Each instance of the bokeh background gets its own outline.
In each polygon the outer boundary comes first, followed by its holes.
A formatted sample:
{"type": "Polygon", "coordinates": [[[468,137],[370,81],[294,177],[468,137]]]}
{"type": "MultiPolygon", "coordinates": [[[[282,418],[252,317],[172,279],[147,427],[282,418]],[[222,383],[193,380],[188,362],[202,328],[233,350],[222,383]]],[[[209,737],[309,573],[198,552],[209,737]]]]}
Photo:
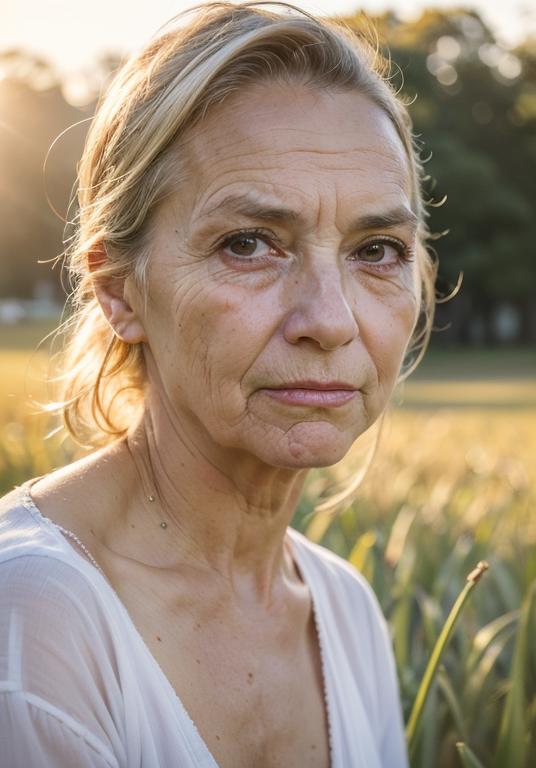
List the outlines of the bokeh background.
{"type": "MultiPolygon", "coordinates": [[[[393,80],[407,97],[426,168],[430,223],[440,267],[437,294],[447,300],[439,305],[431,346],[421,366],[395,395],[374,461],[351,505],[335,518],[314,510],[318,497],[362,467],[375,435],[366,435],[346,461],[328,471],[311,473],[293,524],[351,561],[371,582],[390,622],[406,719],[431,649],[468,572],[483,558],[491,568],[476,588],[448,647],[429,699],[412,764],[443,768],[466,765],[520,768],[536,765],[536,360],[536,168],[536,8],[520,2],[425,3],[421,1],[296,3],[308,11],[340,17],[356,28],[375,22],[381,46],[394,61],[393,80]],[[455,745],[462,740],[474,754],[464,758],[455,745]]],[[[44,380],[50,364],[51,345],[44,338],[59,322],[68,287],[61,264],[65,219],[74,217],[74,203],[69,206],[83,142],[98,97],[122,61],[187,3],[156,1],[137,5],[125,2],[1,1],[0,19],[0,494],[31,476],[41,475],[81,454],[35,405],[55,396],[44,380]]]]}

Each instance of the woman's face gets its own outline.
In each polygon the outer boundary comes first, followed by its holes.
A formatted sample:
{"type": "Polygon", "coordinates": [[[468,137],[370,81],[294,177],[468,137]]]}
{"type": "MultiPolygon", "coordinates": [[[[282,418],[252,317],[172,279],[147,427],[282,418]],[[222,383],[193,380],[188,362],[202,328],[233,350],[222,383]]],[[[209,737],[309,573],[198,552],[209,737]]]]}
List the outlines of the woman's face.
{"type": "Polygon", "coordinates": [[[271,466],[294,468],[332,465],[343,457],[354,442],[380,415],[389,399],[416,320],[420,296],[415,258],[415,218],[410,206],[410,174],[403,146],[387,116],[365,96],[294,86],[260,84],[240,92],[212,110],[185,140],[186,173],[175,194],[165,200],[155,214],[153,246],[148,269],[148,302],[145,310],[131,283],[128,288],[143,319],[151,396],[150,403],[159,403],[175,426],[196,441],[248,454],[271,466]]]}

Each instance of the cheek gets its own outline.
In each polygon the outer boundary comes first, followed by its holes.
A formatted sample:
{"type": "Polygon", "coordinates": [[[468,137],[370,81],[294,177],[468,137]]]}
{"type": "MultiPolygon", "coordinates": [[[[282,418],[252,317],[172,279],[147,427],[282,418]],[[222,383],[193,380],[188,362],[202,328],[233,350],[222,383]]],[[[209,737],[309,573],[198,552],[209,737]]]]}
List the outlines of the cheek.
{"type": "Polygon", "coordinates": [[[394,381],[397,375],[413,331],[418,312],[418,303],[412,274],[409,269],[406,276],[387,281],[382,280],[370,284],[362,296],[358,309],[358,321],[361,337],[377,369],[379,378],[383,377],[394,381]]]}
{"type": "Polygon", "coordinates": [[[263,295],[248,297],[239,286],[225,285],[211,286],[205,278],[204,282],[197,281],[198,287],[182,288],[175,295],[172,314],[176,318],[174,327],[166,342],[167,350],[176,356],[181,370],[179,374],[180,388],[186,392],[202,392],[207,401],[229,414],[243,407],[243,399],[239,385],[244,376],[261,353],[269,333],[266,307],[275,305],[263,295]]]}

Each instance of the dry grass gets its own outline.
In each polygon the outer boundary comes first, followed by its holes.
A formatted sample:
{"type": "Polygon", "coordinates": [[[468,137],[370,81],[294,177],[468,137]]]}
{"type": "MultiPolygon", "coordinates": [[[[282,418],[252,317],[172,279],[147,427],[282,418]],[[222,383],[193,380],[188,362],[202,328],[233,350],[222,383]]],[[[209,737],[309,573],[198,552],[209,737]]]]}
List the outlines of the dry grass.
{"type": "MultiPolygon", "coordinates": [[[[333,521],[312,513],[315,500],[328,481],[342,480],[362,464],[368,435],[344,462],[327,472],[312,471],[293,523],[354,563],[373,585],[391,625],[406,718],[429,656],[444,621],[469,572],[479,560],[488,560],[491,568],[469,601],[457,626],[426,705],[413,765],[425,768],[450,768],[469,764],[469,750],[455,746],[462,739],[487,768],[528,768],[536,762],[536,547],[536,374],[527,355],[520,355],[520,375],[494,376],[488,364],[485,377],[453,378],[451,367],[409,384],[388,417],[374,464],[360,487],[356,501],[333,521]]],[[[2,493],[28,477],[44,473],[69,460],[70,451],[56,440],[42,440],[49,425],[43,416],[35,416],[29,398],[45,399],[47,393],[39,379],[47,360],[45,353],[35,354],[28,368],[29,352],[13,347],[0,352],[0,485],[2,493]]]]}

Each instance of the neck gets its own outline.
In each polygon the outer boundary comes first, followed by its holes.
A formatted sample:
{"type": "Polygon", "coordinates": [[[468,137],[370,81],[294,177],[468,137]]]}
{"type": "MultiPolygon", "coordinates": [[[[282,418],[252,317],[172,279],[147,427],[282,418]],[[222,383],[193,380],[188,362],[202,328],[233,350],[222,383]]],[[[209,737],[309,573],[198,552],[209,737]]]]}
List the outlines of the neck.
{"type": "Polygon", "coordinates": [[[124,469],[120,473],[124,501],[121,527],[129,533],[136,527],[136,538],[143,544],[143,564],[168,571],[182,571],[186,565],[218,574],[229,590],[242,600],[271,602],[275,593],[286,580],[293,578],[292,562],[284,547],[284,537],[299,498],[307,471],[270,467],[248,454],[214,445],[209,439],[201,440],[197,431],[195,440],[177,428],[165,414],[159,419],[147,410],[141,421],[129,434],[123,444],[124,469]]]}

